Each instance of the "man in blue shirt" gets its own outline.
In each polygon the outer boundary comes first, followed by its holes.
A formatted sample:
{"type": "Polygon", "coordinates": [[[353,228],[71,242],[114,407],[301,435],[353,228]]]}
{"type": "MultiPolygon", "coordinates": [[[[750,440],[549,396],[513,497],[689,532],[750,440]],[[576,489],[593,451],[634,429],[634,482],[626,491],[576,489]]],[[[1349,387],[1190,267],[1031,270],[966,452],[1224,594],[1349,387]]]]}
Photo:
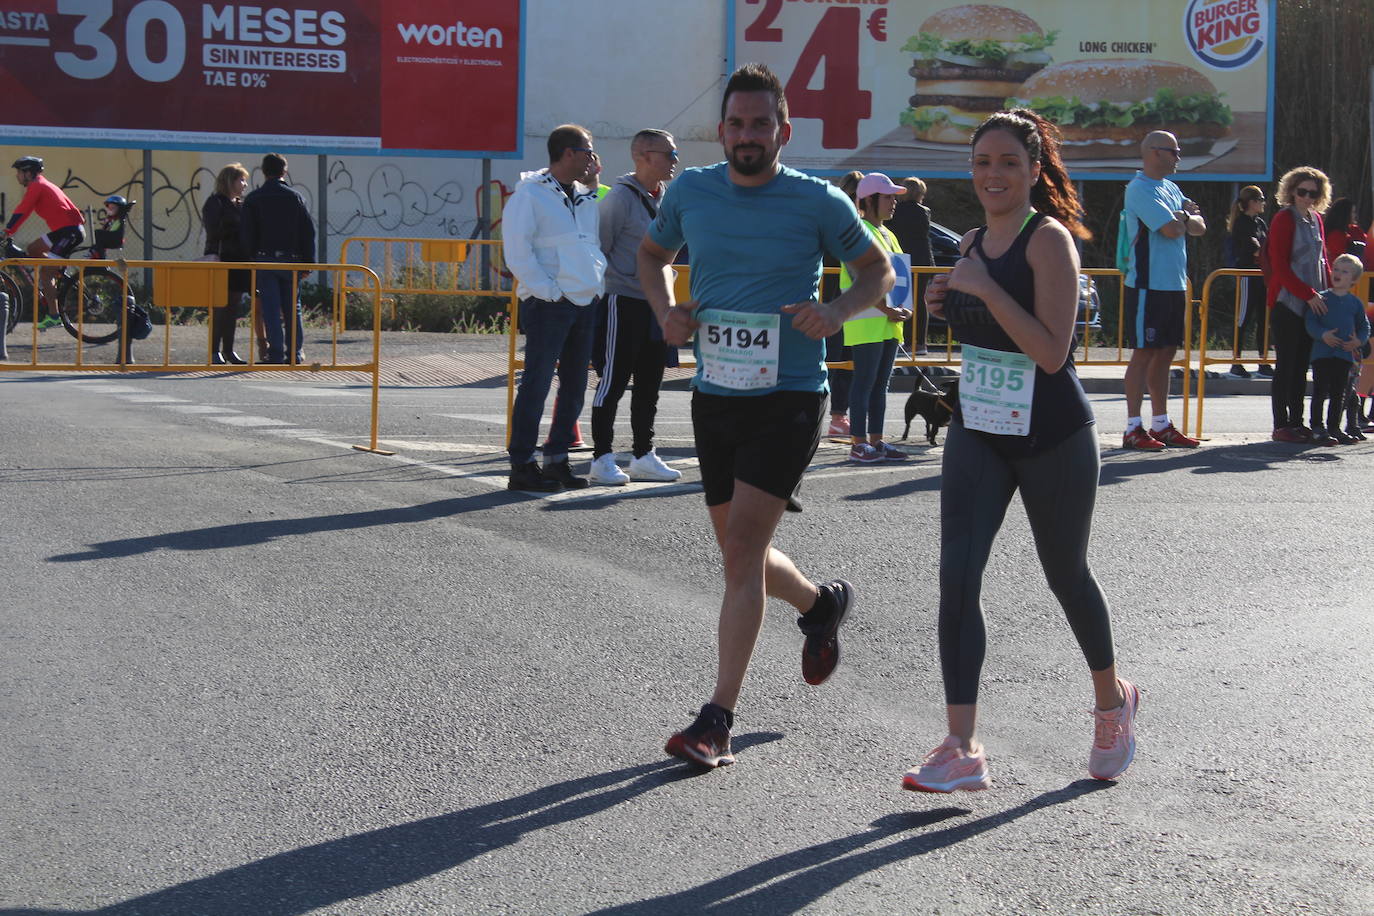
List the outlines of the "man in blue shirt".
{"type": "Polygon", "coordinates": [[[771,544],[772,535],[785,509],[800,510],[795,494],[819,441],[827,397],[823,339],[839,330],[845,318],[881,299],[894,283],[890,261],[864,230],[852,203],[832,185],[780,165],[779,153],[792,134],[782,85],[767,67],[751,63],[734,72],[726,86],[718,132],[727,160],[712,167],[688,170],[670,185],[638,254],[640,282],[670,345],[682,345],[696,332],[693,425],[707,505],[725,566],[725,590],[718,627],[718,669],[713,695],[692,725],[669,738],[665,752],[709,768],[732,763],[730,732],[735,706],[760,628],[767,596],[785,599],[801,612],[798,623],[806,637],[802,655],[803,678],[813,685],[825,682],[839,661],[838,630],[852,604],[853,588],[841,578],[817,587],[771,544]],[[827,251],[848,265],[855,282],[841,297],[823,305],[817,300],[822,258],[827,251]],[[691,251],[691,301],[675,304],[668,268],[684,243],[691,251]]]}
{"type": "Polygon", "coordinates": [[[1200,443],[1177,430],[1167,416],[1167,404],[1171,367],[1177,348],[1183,344],[1185,314],[1187,306],[1187,264],[1186,235],[1201,236],[1207,229],[1199,209],[1168,176],[1176,172],[1182,153],[1174,134],[1154,130],[1142,142],[1142,168],[1127,185],[1121,230],[1128,233],[1129,245],[1124,310],[1127,346],[1134,348],[1124,378],[1129,421],[1123,439],[1123,448],[1154,451],[1170,447],[1196,448],[1200,443]],[[1153,414],[1150,427],[1145,429],[1141,415],[1142,396],[1148,388],[1153,414]]]}

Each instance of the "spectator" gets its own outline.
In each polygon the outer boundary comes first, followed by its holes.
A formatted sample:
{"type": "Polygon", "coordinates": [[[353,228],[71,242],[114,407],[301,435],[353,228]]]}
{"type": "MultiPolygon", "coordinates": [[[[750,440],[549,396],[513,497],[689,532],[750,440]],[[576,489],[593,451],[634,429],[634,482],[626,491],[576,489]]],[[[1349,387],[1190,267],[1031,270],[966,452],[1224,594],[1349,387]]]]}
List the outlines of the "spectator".
{"type": "Polygon", "coordinates": [[[1358,354],[1370,340],[1370,328],[1363,302],[1351,292],[1363,271],[1361,259],[1346,252],[1337,256],[1332,263],[1330,288],[1319,293],[1326,307],[1321,313],[1311,308],[1305,315],[1306,331],[1312,339],[1311,360],[1313,376],[1313,390],[1311,402],[1311,425],[1314,443],[1325,446],[1353,444],[1357,439],[1340,429],[1340,419],[1350,392],[1351,372],[1359,358],[1358,354]]]}
{"type": "MultiPolygon", "coordinates": [[[[853,373],[851,369],[837,368],[828,370],[831,392],[830,415],[827,437],[847,444],[851,442],[851,426],[849,413],[853,373]]],[[[844,342],[843,329],[826,339],[826,362],[852,362],[852,354],[844,342]]],[[[857,187],[864,173],[854,170],[841,177],[838,182],[839,189],[857,206],[857,187]]],[[[822,301],[830,301],[840,294],[838,277],[827,273],[822,280],[822,301]]],[[[828,253],[822,262],[826,268],[837,268],[842,266],[828,253]]]]}
{"type": "MultiPolygon", "coordinates": [[[[250,175],[242,164],[235,162],[224,166],[216,176],[214,191],[205,201],[202,212],[206,241],[202,259],[212,261],[247,261],[240,236],[241,210],[250,175]]],[[[233,350],[237,320],[244,315],[251,284],[249,270],[231,270],[228,275],[228,303],[212,310],[211,361],[216,365],[230,364],[241,365],[247,363],[233,350]]]]}
{"type": "Polygon", "coordinates": [[[799,509],[795,495],[820,439],[827,405],[823,342],[852,313],[883,296],[893,284],[891,264],[863,229],[852,204],[833,186],[781,165],[778,153],[792,136],[782,84],[767,67],[749,63],[727,80],[718,131],[727,161],[710,167],[689,169],[671,184],[639,253],[639,278],[671,345],[681,344],[696,330],[697,374],[693,381],[692,418],[706,502],[724,564],[725,589],[717,629],[718,657],[714,690],[693,724],[669,737],[665,752],[705,767],[733,763],[730,731],[749,660],[761,629],[767,596],[779,597],[795,607],[803,634],[802,674],[814,686],[828,679],[840,659],[839,631],[853,602],[853,588],[841,578],[817,587],[771,541],[786,508],[799,509]],[[833,301],[818,303],[822,256],[827,249],[852,269],[855,284],[833,301]],[[674,304],[670,265],[684,240],[692,247],[692,301],[674,304]]]}
{"type": "Polygon", "coordinates": [[[638,249],[677,166],[678,155],[673,135],[663,130],[647,129],[639,131],[630,142],[634,171],[618,177],[599,207],[599,236],[601,250],[606,258],[604,316],[599,319],[593,358],[602,376],[593,398],[591,425],[594,449],[589,478],[593,484],[622,485],[631,480],[676,481],[682,473],[666,465],[654,450],[654,422],[668,351],[661,328],[639,284],[637,264],[638,249]],[[613,445],[614,425],[618,404],[632,377],[634,382],[631,404],[632,455],[627,473],[617,465],[613,445]]]}
{"type": "Polygon", "coordinates": [[[541,492],[585,488],[588,480],[573,475],[567,457],[583,405],[594,332],[595,300],[601,295],[606,261],[600,249],[597,202],[594,193],[581,183],[596,162],[591,134],[582,126],[567,124],[554,128],[547,140],[549,167],[525,173],[503,209],[504,257],[515,277],[522,326],[525,334],[525,364],[515,399],[508,450],[512,466],[508,489],[541,492]],[[539,425],[556,368],[560,382],[542,470],[534,458],[539,425]]]}
{"type": "Polygon", "coordinates": [[[1167,408],[1171,365],[1178,347],[1183,344],[1187,294],[1187,235],[1201,236],[1207,229],[1198,207],[1167,177],[1175,172],[1182,155],[1176,136],[1166,131],[1151,131],[1141,143],[1142,168],[1127,185],[1125,203],[1130,249],[1129,269],[1126,278],[1124,317],[1128,347],[1134,348],[1124,378],[1128,417],[1122,448],[1157,451],[1166,447],[1196,448],[1200,442],[1181,433],[1170,421],[1167,408]],[[1143,426],[1140,407],[1147,388],[1153,413],[1149,429],[1143,426]]]}
{"type": "Polygon", "coordinates": [[[1326,174],[1312,167],[1304,166],[1289,170],[1281,177],[1275,197],[1281,208],[1272,220],[1267,251],[1271,280],[1267,293],[1271,333],[1275,354],[1274,377],[1271,384],[1271,405],[1273,416],[1272,440],[1293,443],[1310,443],[1313,430],[1303,425],[1303,401],[1307,388],[1307,374],[1312,342],[1305,325],[1305,311],[1309,307],[1320,316],[1327,308],[1317,289],[1327,286],[1322,213],[1330,201],[1330,184],[1326,174]]]}
{"type": "MultiPolygon", "coordinates": [[[[935,266],[930,240],[931,212],[923,203],[927,190],[926,182],[915,176],[904,179],[902,183],[906,191],[904,198],[897,203],[892,219],[886,225],[896,237],[903,251],[910,255],[913,267],[935,266]]],[[[915,300],[914,321],[911,334],[911,344],[913,356],[928,356],[927,336],[928,332],[928,316],[922,295],[916,295],[915,300]]]]}
{"type": "MultiPolygon", "coordinates": [[[[884,441],[883,435],[888,389],[903,325],[911,316],[911,311],[885,297],[844,322],[844,340],[854,364],[852,387],[850,391],[852,442],[849,460],[864,464],[907,460],[908,454],[884,441]]],[[[889,255],[903,253],[898,240],[884,225],[896,206],[896,197],[907,192],[880,172],[866,174],[859,183],[856,194],[866,229],[880,248],[889,255]]],[[[841,270],[840,287],[847,290],[853,283],[846,267],[841,270]]],[[[909,277],[900,287],[908,289],[909,277]]]]}
{"type": "MultiPolygon", "coordinates": [[[[1229,257],[1225,266],[1238,269],[1259,270],[1257,255],[1269,231],[1262,214],[1265,206],[1264,191],[1253,185],[1242,188],[1233,204],[1227,220],[1229,257]]],[[[1239,289],[1233,346],[1233,364],[1229,375],[1238,378],[1249,378],[1250,374],[1241,363],[1248,330],[1253,328],[1256,352],[1263,358],[1266,352],[1264,339],[1263,304],[1266,300],[1264,280],[1262,276],[1237,278],[1239,289]]],[[[1259,366],[1259,374],[1272,376],[1272,369],[1265,363],[1259,366]]]]}
{"type": "Polygon", "coordinates": [[[1363,265],[1368,255],[1368,234],[1356,222],[1353,201],[1345,196],[1334,200],[1325,214],[1324,221],[1326,234],[1324,247],[1327,263],[1333,265],[1337,257],[1342,254],[1350,254],[1360,259],[1363,265]]]}
{"type": "MultiPolygon", "coordinates": [[[[316,226],[299,193],[288,185],[288,160],[275,153],[268,153],[263,159],[261,168],[265,179],[263,185],[247,195],[242,205],[240,232],[243,253],[253,261],[293,263],[311,263],[314,257],[316,226]]],[[[268,347],[264,364],[302,363],[303,327],[298,300],[297,271],[264,270],[257,273],[260,308],[263,318],[268,347]]]]}

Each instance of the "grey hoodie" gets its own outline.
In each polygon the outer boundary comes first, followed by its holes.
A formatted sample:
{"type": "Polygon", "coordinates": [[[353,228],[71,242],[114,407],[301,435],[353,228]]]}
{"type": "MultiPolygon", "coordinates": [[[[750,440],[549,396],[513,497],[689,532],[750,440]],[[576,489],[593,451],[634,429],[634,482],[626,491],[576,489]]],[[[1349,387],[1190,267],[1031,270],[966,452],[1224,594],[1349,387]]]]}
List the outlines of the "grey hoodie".
{"type": "Polygon", "coordinates": [[[644,299],[644,294],[637,275],[637,252],[653,218],[649,208],[656,214],[661,196],[655,199],[650,191],[637,181],[633,172],[617,177],[609,191],[599,204],[599,231],[600,247],[607,260],[605,275],[605,292],[609,295],[621,295],[644,299]]]}

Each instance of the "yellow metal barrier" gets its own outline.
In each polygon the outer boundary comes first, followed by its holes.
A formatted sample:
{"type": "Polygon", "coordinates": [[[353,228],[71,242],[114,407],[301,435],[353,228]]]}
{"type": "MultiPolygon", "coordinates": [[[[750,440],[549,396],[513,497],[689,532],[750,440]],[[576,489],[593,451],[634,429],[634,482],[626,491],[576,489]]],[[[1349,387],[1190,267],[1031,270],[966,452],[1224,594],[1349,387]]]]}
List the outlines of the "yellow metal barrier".
{"type": "MultiPolygon", "coordinates": [[[[1083,268],[1080,272],[1091,277],[1117,278],[1117,327],[1114,358],[1093,358],[1091,354],[1091,316],[1084,315],[1079,323],[1085,331],[1080,340],[1081,357],[1075,356],[1076,365],[1126,365],[1129,361],[1124,344],[1124,310],[1125,298],[1124,273],[1113,268],[1083,268]]],[[[508,438],[516,390],[516,373],[525,365],[518,352],[518,302],[511,293],[511,322],[508,341],[507,434],[508,438]]],[[[909,355],[896,361],[895,365],[911,367],[937,365],[954,366],[960,364],[954,351],[955,342],[952,335],[947,334],[942,358],[933,349],[924,357],[909,355]]],[[[1185,345],[1182,356],[1172,363],[1184,370],[1182,423],[1186,429],[1189,414],[1191,346],[1192,308],[1185,314],[1185,345]]],[[[674,299],[678,301],[690,300],[690,266],[674,265],[674,299]]],[[[921,295],[921,278],[948,273],[951,268],[943,266],[914,266],[912,270],[915,295],[921,295]]],[[[827,361],[829,369],[853,369],[852,361],[827,361]]],[[[695,361],[688,356],[679,362],[680,368],[695,368],[695,361]]],[[[823,268],[824,276],[839,276],[840,270],[836,267],[823,268]]],[[[1188,297],[1191,303],[1191,285],[1188,297]]]]}
{"type": "MultiPolygon", "coordinates": [[[[380,278],[382,295],[391,303],[391,320],[397,320],[396,295],[438,295],[512,298],[513,292],[501,289],[503,276],[506,271],[501,240],[482,239],[351,237],[341,243],[339,261],[366,265],[380,278]]],[[[345,324],[344,313],[348,294],[356,291],[348,287],[336,289],[336,319],[342,328],[345,324]]]]}
{"type": "MultiPolygon", "coordinates": [[[[1213,271],[1204,282],[1199,307],[1199,354],[1197,362],[1198,386],[1197,395],[1198,405],[1194,437],[1202,437],[1207,369],[1209,365],[1235,362],[1236,346],[1240,317],[1239,307],[1242,279],[1262,276],[1262,272],[1258,270],[1226,268],[1213,271]],[[1233,346],[1231,357],[1213,357],[1208,352],[1209,317],[1213,284],[1220,277],[1235,277],[1232,335],[1233,346]]],[[[1269,310],[1265,309],[1261,345],[1258,358],[1254,361],[1261,364],[1272,365],[1274,361],[1265,355],[1269,350],[1269,310]]],[[[1354,291],[1362,302],[1368,302],[1371,283],[1374,278],[1374,272],[1364,272],[1354,291]]]]}
{"type": "MultiPolygon", "coordinates": [[[[27,362],[16,361],[12,352],[0,371],[78,371],[123,372],[152,370],[175,373],[213,371],[217,373],[262,372],[358,372],[371,374],[372,388],[370,444],[355,449],[390,454],[377,448],[379,401],[381,282],[375,273],[363,265],[341,263],[195,262],[37,258],[17,258],[0,261],[0,269],[28,268],[26,317],[32,322],[27,341],[29,356],[27,362]],[[206,339],[203,361],[172,361],[173,309],[210,312],[227,304],[228,273],[232,270],[250,271],[250,288],[256,289],[259,272],[282,272],[285,267],[292,275],[292,301],[296,301],[296,285],[304,272],[332,273],[338,286],[369,295],[373,304],[372,358],[366,362],[340,363],[338,351],[341,324],[332,323],[330,360],[296,364],[265,364],[259,361],[250,345],[245,365],[211,364],[212,322],[205,321],[206,339]],[[161,361],[133,363],[129,357],[129,327],[130,271],[153,271],[153,300],[138,302],[140,308],[163,311],[161,361]],[[71,272],[69,277],[59,279],[59,291],[67,281],[72,283],[81,306],[64,309],[76,334],[52,328],[57,337],[40,337],[39,320],[45,313],[39,308],[39,269],[71,272]],[[114,346],[114,356],[106,362],[91,361],[87,350],[108,344],[114,346]],[[66,355],[69,345],[73,355],[70,361],[39,358],[41,353],[66,355]],[[98,306],[105,320],[88,322],[87,312],[98,306]],[[118,308],[119,321],[110,321],[107,313],[118,308]]],[[[300,351],[294,322],[286,330],[289,355],[300,351]]],[[[260,304],[254,296],[249,317],[250,328],[258,322],[260,304]]],[[[13,351],[25,346],[13,336],[8,340],[13,351]]],[[[157,337],[159,326],[154,323],[152,337],[157,337]]]]}

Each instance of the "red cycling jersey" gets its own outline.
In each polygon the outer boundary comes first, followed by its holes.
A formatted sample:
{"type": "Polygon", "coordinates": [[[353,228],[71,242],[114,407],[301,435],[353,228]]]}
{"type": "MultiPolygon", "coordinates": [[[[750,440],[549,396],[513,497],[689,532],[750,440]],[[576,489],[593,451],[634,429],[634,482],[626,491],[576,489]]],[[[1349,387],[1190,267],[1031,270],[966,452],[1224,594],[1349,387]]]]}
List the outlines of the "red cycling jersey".
{"type": "Polygon", "coordinates": [[[57,186],[41,175],[36,175],[27,186],[24,196],[13,212],[6,229],[12,235],[32,213],[36,213],[47,225],[50,232],[72,226],[84,226],[84,219],[81,212],[57,186]]]}

